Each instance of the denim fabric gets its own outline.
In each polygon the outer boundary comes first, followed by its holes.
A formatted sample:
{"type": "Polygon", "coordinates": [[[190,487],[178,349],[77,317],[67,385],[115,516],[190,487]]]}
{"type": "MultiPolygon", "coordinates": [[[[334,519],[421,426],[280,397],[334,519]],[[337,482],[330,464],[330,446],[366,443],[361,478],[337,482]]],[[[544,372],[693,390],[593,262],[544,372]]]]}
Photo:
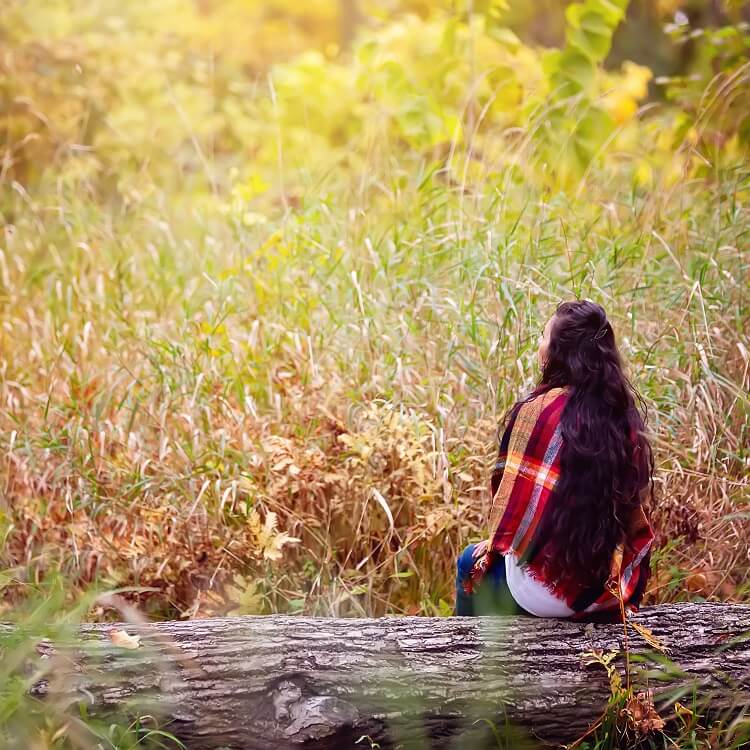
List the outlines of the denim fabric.
{"type": "Polygon", "coordinates": [[[470,574],[473,564],[473,553],[476,546],[472,544],[465,549],[457,560],[456,597],[455,616],[501,615],[530,615],[515,602],[507,585],[504,558],[500,556],[492,564],[480,584],[476,586],[472,595],[464,592],[462,584],[470,574]]]}

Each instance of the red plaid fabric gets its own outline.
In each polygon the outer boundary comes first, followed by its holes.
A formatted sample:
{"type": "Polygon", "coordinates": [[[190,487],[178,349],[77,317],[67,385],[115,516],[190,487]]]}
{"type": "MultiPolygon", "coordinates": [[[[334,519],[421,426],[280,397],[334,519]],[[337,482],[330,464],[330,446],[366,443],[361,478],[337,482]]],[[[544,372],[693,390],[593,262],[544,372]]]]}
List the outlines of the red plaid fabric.
{"type": "Polygon", "coordinates": [[[538,553],[545,543],[539,536],[540,527],[546,511],[555,501],[554,492],[560,473],[560,460],[562,444],[561,417],[567,398],[566,390],[557,388],[546,391],[522,403],[514,410],[501,440],[498,461],[492,484],[493,497],[489,519],[490,540],[487,552],[476,560],[471,576],[463,586],[469,594],[499,555],[514,554],[532,576],[543,583],[580,617],[599,611],[619,609],[621,600],[627,608],[635,608],[640,602],[649,573],[649,556],[654,534],[639,502],[627,522],[624,538],[613,554],[607,585],[561,576],[556,580],[549,580],[550,565],[545,565],[544,555],[538,553]]]}

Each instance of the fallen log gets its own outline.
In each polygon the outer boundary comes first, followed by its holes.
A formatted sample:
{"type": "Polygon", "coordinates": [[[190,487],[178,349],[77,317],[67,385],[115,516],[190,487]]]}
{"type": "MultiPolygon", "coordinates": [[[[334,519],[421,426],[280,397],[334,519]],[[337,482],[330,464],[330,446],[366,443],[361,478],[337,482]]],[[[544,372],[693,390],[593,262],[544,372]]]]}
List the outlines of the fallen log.
{"type": "MultiPolygon", "coordinates": [[[[535,618],[430,618],[332,619],[277,616],[263,616],[162,623],[144,626],[115,626],[141,638],[139,648],[116,647],[111,638],[112,625],[85,625],[70,670],[37,687],[37,694],[86,701],[89,713],[102,713],[127,703],[160,716],[166,728],[193,750],[298,748],[401,747],[497,747],[482,737],[511,725],[558,744],[579,737],[604,709],[611,689],[604,668],[586,663],[586,654],[617,651],[620,670],[624,668],[625,633],[622,625],[586,624],[535,618]]],[[[652,684],[671,690],[696,688],[717,706],[750,704],[750,605],[702,603],[647,608],[631,619],[668,647],[672,669],[648,642],[631,628],[627,637],[631,667],[641,681],[650,673],[652,684]],[[645,655],[643,663],[634,664],[637,655],[645,655]]],[[[46,645],[52,654],[62,650],[53,644],[46,645]]]]}

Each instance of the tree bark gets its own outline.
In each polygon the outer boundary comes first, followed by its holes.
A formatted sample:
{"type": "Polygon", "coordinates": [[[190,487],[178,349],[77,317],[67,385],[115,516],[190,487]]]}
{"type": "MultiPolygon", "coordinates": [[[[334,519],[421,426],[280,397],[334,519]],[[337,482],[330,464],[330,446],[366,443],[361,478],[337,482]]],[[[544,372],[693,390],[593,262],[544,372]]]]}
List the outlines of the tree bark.
{"type": "Polygon", "coordinates": [[[342,49],[348,49],[351,45],[356,35],[358,25],[360,20],[358,4],[358,0],[340,0],[339,4],[340,20],[340,45],[342,49]]]}
{"type": "MultiPolygon", "coordinates": [[[[584,655],[595,650],[617,651],[620,672],[623,668],[623,625],[587,624],[536,618],[430,618],[334,619],[269,616],[159,623],[146,626],[86,625],[67,674],[36,686],[36,694],[86,701],[90,713],[103,714],[126,703],[161,717],[162,725],[192,749],[267,750],[271,748],[350,748],[365,734],[382,747],[461,748],[497,747],[488,722],[502,730],[509,724],[549,741],[562,742],[578,738],[606,707],[610,683],[603,667],[586,665],[584,655]],[[114,646],[109,632],[119,628],[141,636],[141,646],[133,651],[114,646]]],[[[702,696],[711,694],[712,708],[750,702],[750,605],[702,604],[649,607],[631,619],[650,630],[670,651],[669,657],[680,669],[671,670],[658,660],[636,665],[641,680],[647,668],[661,676],[660,686],[674,688],[697,685],[702,696]]],[[[628,637],[632,672],[634,655],[655,652],[631,627],[628,637]]],[[[62,648],[49,643],[46,648],[61,654],[62,648]]],[[[366,739],[355,747],[373,747],[366,739]]],[[[523,747],[520,738],[510,747],[523,747]]]]}

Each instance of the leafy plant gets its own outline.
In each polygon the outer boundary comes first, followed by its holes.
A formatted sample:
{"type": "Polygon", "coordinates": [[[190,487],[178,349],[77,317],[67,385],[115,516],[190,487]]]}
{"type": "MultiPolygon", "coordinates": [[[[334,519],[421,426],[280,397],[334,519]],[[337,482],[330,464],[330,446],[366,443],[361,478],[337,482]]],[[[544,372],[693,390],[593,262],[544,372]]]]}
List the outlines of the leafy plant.
{"type": "MultiPolygon", "coordinates": [[[[80,703],[69,702],[55,694],[47,695],[49,685],[70,666],[63,652],[78,642],[77,626],[96,602],[94,593],[90,592],[71,601],[63,579],[50,577],[40,586],[27,585],[22,604],[5,617],[6,621],[0,628],[0,747],[45,750],[54,748],[124,750],[148,749],[155,750],[182,748],[182,744],[168,732],[160,729],[154,716],[142,715],[131,718],[125,714],[104,719],[90,717],[86,709],[86,696],[80,695],[80,703]]],[[[20,586],[18,581],[7,575],[2,583],[2,591],[20,586]]]]}

